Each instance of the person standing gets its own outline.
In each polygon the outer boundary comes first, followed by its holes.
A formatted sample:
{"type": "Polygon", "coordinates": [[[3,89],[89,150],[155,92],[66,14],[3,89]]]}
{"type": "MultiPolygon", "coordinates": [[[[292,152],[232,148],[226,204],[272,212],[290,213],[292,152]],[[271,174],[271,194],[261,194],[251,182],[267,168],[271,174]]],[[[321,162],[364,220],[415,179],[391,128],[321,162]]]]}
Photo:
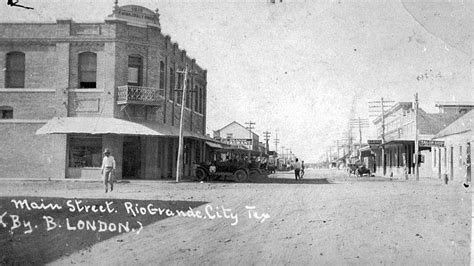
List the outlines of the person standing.
{"type": "Polygon", "coordinates": [[[293,165],[295,173],[295,180],[301,179],[300,178],[300,176],[301,164],[302,163],[298,162],[298,157],[297,159],[296,157],[295,162],[293,165]]]}
{"type": "Polygon", "coordinates": [[[113,191],[114,173],[114,172],[116,168],[116,163],[114,157],[110,155],[110,151],[107,147],[104,151],[104,157],[102,162],[101,173],[102,174],[105,187],[105,191],[107,194],[108,190],[108,183],[110,183],[110,191],[113,191]]]}
{"type": "Polygon", "coordinates": [[[304,161],[301,161],[301,168],[300,179],[303,179],[304,173],[305,175],[305,170],[304,161]]]}

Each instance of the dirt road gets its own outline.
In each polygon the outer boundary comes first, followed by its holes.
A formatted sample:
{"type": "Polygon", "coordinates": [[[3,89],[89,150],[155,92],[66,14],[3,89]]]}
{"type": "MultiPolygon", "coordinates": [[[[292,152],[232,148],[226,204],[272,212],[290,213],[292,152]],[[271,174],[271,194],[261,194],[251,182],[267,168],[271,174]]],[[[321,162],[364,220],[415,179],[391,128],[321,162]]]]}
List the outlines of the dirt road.
{"type": "Polygon", "coordinates": [[[469,265],[470,257],[471,205],[471,193],[458,184],[445,185],[436,180],[415,182],[383,179],[344,180],[345,173],[326,170],[308,170],[302,182],[294,182],[291,173],[282,173],[275,175],[266,183],[204,183],[136,182],[119,184],[113,193],[104,194],[98,182],[12,182],[2,181],[2,196],[36,196],[92,198],[202,201],[207,203],[193,209],[202,213],[204,218],[175,216],[164,219],[146,226],[139,234],[127,233],[116,236],[53,262],[54,265],[82,264],[133,265],[137,264],[170,265],[208,264],[215,265],[258,265],[347,264],[356,265],[379,264],[420,265],[442,264],[453,265],[469,265]]]}

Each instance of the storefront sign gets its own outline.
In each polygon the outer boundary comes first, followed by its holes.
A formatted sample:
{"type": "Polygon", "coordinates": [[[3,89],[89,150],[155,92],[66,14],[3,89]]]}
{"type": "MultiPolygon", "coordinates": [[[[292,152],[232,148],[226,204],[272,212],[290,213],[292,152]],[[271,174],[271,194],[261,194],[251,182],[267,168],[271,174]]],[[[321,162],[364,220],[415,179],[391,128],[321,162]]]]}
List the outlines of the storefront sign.
{"type": "Polygon", "coordinates": [[[367,140],[367,143],[370,145],[380,145],[382,144],[382,140],[367,140]]]}
{"type": "Polygon", "coordinates": [[[139,6],[135,5],[124,5],[126,6],[116,7],[113,14],[108,17],[118,19],[129,21],[135,24],[146,25],[153,25],[160,26],[159,19],[159,14],[152,11],[144,7],[139,6]]]}
{"type": "Polygon", "coordinates": [[[237,145],[250,145],[252,144],[252,140],[250,139],[234,139],[228,138],[230,139],[223,139],[222,141],[226,143],[227,144],[236,146],[237,145]]]}
{"type": "Polygon", "coordinates": [[[426,140],[419,140],[419,142],[418,142],[420,147],[444,147],[444,141],[440,141],[426,140]]]}

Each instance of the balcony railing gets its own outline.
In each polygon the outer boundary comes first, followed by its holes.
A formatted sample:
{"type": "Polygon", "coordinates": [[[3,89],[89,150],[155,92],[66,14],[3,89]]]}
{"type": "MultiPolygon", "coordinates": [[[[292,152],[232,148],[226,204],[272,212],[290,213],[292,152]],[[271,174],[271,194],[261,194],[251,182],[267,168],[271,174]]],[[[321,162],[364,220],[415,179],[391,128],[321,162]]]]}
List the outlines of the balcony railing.
{"type": "Polygon", "coordinates": [[[126,85],[118,87],[118,91],[117,104],[121,105],[122,104],[131,104],[152,105],[161,105],[165,99],[164,94],[164,90],[148,87],[134,86],[126,85]]]}

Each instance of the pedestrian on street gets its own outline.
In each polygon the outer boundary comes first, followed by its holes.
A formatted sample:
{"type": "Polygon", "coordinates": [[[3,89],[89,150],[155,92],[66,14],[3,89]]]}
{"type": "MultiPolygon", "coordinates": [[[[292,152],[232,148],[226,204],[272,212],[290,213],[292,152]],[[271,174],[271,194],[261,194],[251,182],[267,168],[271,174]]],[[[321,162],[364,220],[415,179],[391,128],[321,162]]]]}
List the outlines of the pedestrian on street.
{"type": "Polygon", "coordinates": [[[107,147],[104,151],[104,156],[101,169],[101,172],[103,179],[105,187],[105,191],[107,194],[108,190],[108,183],[110,183],[110,191],[113,191],[114,173],[114,172],[116,168],[116,163],[114,157],[110,155],[110,151],[107,147]]]}
{"type": "Polygon", "coordinates": [[[304,161],[301,161],[301,168],[300,179],[303,179],[304,173],[305,175],[305,170],[304,161]]]}
{"type": "Polygon", "coordinates": [[[294,163],[293,166],[295,173],[295,180],[301,179],[300,178],[300,174],[301,164],[302,163],[298,162],[298,158],[296,158],[294,163]]]}

